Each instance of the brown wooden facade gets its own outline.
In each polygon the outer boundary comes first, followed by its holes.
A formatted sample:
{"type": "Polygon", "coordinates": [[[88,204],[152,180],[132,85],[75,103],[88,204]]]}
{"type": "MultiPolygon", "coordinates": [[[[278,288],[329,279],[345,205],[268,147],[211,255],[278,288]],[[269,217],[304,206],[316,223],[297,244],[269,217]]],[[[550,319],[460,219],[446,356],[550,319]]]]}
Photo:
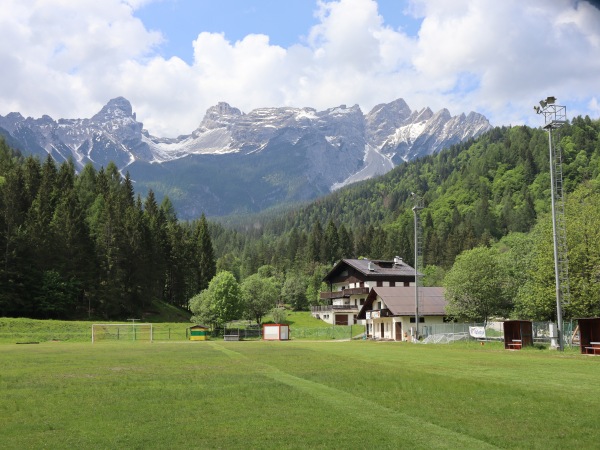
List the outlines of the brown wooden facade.
{"type": "Polygon", "coordinates": [[[519,350],[523,347],[533,345],[533,339],[532,322],[524,320],[511,320],[504,322],[504,341],[505,349],[519,350]]]}
{"type": "Polygon", "coordinates": [[[580,338],[580,348],[582,354],[587,354],[600,355],[600,318],[582,318],[578,319],[578,323],[580,338]]]}

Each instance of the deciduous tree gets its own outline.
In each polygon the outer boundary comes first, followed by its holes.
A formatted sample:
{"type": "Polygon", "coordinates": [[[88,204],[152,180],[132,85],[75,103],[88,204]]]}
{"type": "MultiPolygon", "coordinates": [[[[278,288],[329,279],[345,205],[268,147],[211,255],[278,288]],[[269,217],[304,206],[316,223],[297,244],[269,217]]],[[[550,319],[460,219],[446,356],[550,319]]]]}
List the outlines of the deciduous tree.
{"type": "Polygon", "coordinates": [[[512,309],[512,303],[505,288],[507,282],[505,274],[497,258],[498,253],[496,249],[483,247],[477,247],[460,254],[444,279],[444,285],[446,289],[447,313],[451,316],[464,320],[486,322],[491,316],[507,317],[512,309]]]}

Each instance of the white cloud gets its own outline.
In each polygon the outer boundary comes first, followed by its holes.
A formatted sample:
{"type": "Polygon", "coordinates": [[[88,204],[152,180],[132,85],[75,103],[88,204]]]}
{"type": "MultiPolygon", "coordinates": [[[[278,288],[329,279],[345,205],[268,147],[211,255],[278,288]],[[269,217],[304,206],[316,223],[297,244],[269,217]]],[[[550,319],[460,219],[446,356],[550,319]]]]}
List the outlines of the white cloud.
{"type": "Polygon", "coordinates": [[[591,96],[600,89],[600,49],[598,42],[600,35],[600,11],[585,2],[574,3],[568,0],[549,2],[544,0],[488,2],[466,1],[452,4],[454,11],[448,11],[448,2],[436,1],[418,2],[425,17],[419,36],[419,50],[415,65],[429,79],[435,79],[436,74],[442,74],[439,95],[445,86],[449,91],[443,98],[462,108],[475,108],[488,114],[497,123],[530,122],[531,105],[548,95],[554,95],[563,101],[591,96]],[[477,88],[467,92],[456,88],[462,72],[468,73],[480,83],[477,88]]]}
{"type": "Polygon", "coordinates": [[[130,100],[139,118],[154,135],[171,136],[191,132],[201,120],[207,108],[223,100],[245,111],[264,106],[310,106],[320,109],[358,102],[365,113],[376,104],[403,97],[413,109],[448,107],[453,114],[477,110],[487,115],[494,124],[537,123],[530,107],[546,95],[554,95],[566,105],[570,100],[582,105],[583,113],[598,113],[597,98],[600,87],[600,11],[586,2],[570,0],[544,0],[485,2],[474,0],[413,0],[407,12],[423,19],[417,38],[385,25],[374,0],[318,1],[315,5],[318,24],[308,31],[306,42],[286,48],[270,44],[266,35],[251,35],[232,43],[223,34],[200,32],[192,43],[195,58],[191,65],[176,57],[166,60],[154,51],[164,37],[145,28],[133,11],[148,0],[47,0],[43,1],[4,0],[0,24],[0,64],[4,71],[0,87],[0,114],[16,111],[37,117],[47,113],[54,117],[89,117],[111,98],[122,95],[130,100]]]}

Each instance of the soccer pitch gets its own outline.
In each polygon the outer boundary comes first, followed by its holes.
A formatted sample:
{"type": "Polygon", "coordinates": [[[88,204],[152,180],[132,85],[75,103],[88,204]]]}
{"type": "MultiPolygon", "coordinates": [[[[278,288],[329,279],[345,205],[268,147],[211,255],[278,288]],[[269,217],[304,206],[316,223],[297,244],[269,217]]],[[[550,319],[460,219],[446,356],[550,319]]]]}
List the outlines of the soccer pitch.
{"type": "Polygon", "coordinates": [[[541,350],[504,351],[499,345],[418,345],[364,341],[340,342],[235,342],[211,341],[166,343],[46,343],[35,345],[0,345],[0,441],[3,449],[41,448],[378,448],[597,448],[600,438],[598,422],[600,407],[600,358],[541,350]]]}

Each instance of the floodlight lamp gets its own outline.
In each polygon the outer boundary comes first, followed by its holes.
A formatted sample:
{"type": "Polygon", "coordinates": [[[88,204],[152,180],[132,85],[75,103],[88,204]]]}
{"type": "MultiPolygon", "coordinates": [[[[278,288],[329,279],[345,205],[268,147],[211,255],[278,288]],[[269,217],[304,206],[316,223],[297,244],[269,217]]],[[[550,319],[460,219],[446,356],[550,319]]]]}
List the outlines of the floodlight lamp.
{"type": "Polygon", "coordinates": [[[542,108],[545,108],[547,105],[548,104],[547,101],[542,100],[539,102],[542,108]]]}
{"type": "Polygon", "coordinates": [[[548,104],[554,104],[556,100],[556,98],[552,96],[548,96],[550,97],[547,97],[546,102],[548,104]]]}
{"type": "Polygon", "coordinates": [[[540,112],[540,107],[538,106],[534,106],[533,108],[536,113],[539,114],[540,112]]]}

